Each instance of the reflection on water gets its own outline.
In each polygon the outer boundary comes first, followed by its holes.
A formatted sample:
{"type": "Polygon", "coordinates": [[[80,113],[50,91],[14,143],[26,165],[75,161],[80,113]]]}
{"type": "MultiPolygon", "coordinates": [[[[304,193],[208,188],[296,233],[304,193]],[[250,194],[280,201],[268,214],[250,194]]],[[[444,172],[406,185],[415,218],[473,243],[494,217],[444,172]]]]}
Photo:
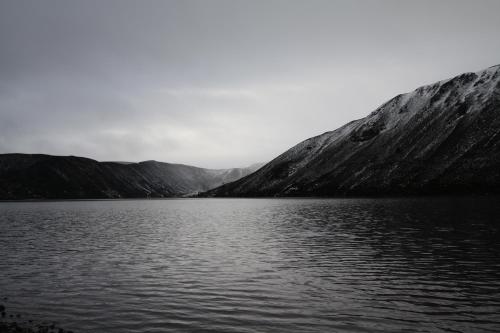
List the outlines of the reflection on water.
{"type": "Polygon", "coordinates": [[[0,203],[0,297],[9,297],[8,307],[16,311],[54,320],[77,332],[190,332],[195,331],[236,332],[330,332],[334,331],[375,332],[491,332],[500,331],[500,207],[498,198],[435,198],[429,199],[217,199],[92,201],[0,203]]]}

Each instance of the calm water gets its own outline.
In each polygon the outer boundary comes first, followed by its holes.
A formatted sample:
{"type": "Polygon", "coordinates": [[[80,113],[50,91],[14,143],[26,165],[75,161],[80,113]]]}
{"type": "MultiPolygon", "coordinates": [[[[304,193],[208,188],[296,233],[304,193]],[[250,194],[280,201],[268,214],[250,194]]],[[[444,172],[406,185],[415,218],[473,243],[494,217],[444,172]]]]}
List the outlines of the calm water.
{"type": "Polygon", "coordinates": [[[129,332],[335,332],[500,332],[500,198],[462,199],[440,198],[433,199],[220,199],[88,201],[0,203],[0,297],[8,297],[7,308],[37,318],[53,320],[76,332],[124,333],[129,332]]]}

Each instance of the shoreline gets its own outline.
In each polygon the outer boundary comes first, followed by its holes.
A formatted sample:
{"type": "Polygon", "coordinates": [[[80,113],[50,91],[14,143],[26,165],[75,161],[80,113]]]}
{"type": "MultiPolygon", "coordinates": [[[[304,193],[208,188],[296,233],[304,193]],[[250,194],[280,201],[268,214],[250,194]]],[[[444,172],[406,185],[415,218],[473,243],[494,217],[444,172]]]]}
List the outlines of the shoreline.
{"type": "MultiPolygon", "coordinates": [[[[56,325],[56,323],[39,322],[25,317],[18,313],[8,313],[5,305],[0,304],[0,333],[75,333],[70,330],[66,330],[56,325]]],[[[4,297],[4,302],[6,299],[4,297]]]]}

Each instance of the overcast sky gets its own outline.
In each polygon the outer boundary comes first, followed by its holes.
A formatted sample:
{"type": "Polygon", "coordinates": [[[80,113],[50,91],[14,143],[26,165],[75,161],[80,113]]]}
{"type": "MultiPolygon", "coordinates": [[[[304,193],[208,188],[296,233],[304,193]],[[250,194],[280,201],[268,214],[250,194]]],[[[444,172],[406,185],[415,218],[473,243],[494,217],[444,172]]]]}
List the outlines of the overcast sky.
{"type": "Polygon", "coordinates": [[[412,90],[421,85],[469,71],[475,71],[500,63],[500,1],[368,1],[310,1],[202,0],[198,1],[20,0],[0,0],[0,153],[14,152],[85,156],[99,160],[137,161],[150,159],[215,168],[236,167],[270,160],[302,140],[336,128],[351,120],[363,117],[394,95],[412,90]]]}

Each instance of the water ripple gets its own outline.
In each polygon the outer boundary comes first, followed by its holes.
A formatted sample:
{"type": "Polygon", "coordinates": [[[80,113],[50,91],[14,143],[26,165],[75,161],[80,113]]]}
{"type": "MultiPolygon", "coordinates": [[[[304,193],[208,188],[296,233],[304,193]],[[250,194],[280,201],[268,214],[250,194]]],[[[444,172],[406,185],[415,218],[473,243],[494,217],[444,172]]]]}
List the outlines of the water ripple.
{"type": "Polygon", "coordinates": [[[500,207],[497,197],[487,198],[371,199],[219,199],[88,201],[0,203],[0,297],[8,297],[7,306],[17,312],[55,321],[77,332],[135,333],[142,332],[499,332],[500,328],[500,207]]]}

